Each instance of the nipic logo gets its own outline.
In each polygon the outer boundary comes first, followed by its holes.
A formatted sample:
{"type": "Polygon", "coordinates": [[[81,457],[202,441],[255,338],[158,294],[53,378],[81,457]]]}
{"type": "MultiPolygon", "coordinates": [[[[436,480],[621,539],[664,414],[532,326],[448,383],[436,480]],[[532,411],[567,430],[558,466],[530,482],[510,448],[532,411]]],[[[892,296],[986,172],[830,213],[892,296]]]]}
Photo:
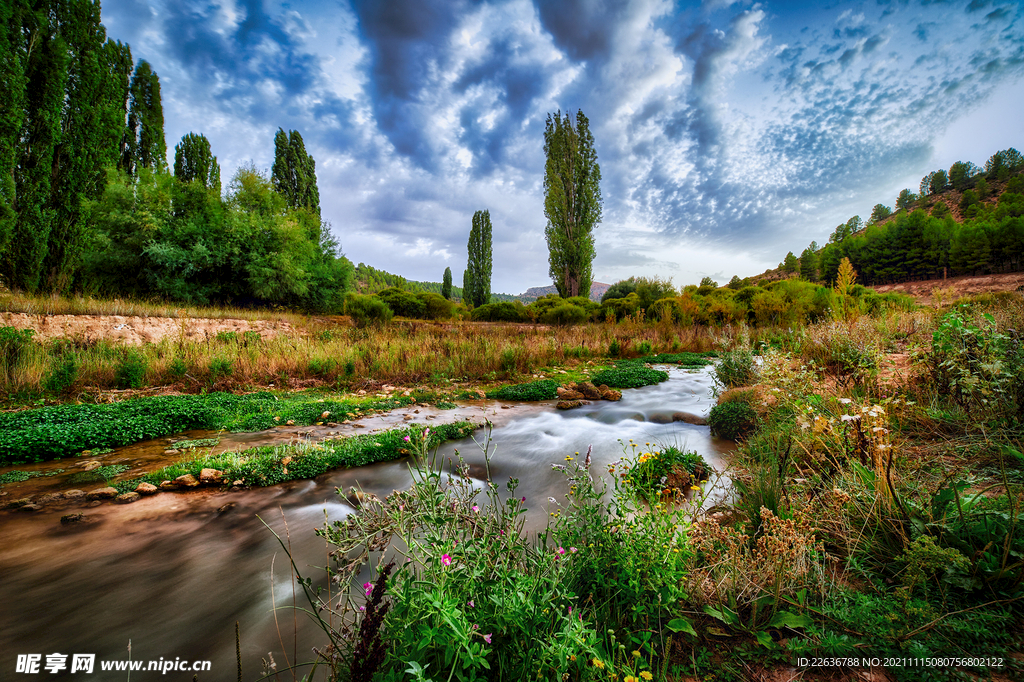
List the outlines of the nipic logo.
{"type": "MultiPolygon", "coordinates": [[[[45,655],[45,663],[43,663],[44,656],[40,654],[21,654],[17,655],[16,669],[17,673],[37,674],[43,671],[55,674],[69,669],[68,654],[54,653],[45,655]]],[[[79,672],[92,673],[95,665],[96,654],[71,654],[70,669],[71,673],[79,672]]]]}

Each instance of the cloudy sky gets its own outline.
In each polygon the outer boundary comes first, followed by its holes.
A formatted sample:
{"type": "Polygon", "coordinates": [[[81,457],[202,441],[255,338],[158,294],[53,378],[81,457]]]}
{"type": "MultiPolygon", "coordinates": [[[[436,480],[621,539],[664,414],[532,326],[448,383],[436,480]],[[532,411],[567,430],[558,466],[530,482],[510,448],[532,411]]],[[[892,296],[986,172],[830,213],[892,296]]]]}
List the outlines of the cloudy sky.
{"type": "Polygon", "coordinates": [[[276,129],[299,130],[316,162],[323,211],[348,258],[413,279],[439,281],[447,265],[461,284],[472,213],[487,208],[493,221],[493,290],[513,294],[550,283],[544,237],[542,138],[547,112],[582,109],[589,119],[603,175],[604,219],[596,231],[595,280],[611,283],[635,274],[669,277],[678,285],[759,273],[814,240],[823,243],[835,225],[856,214],[866,218],[876,202],[892,205],[900,188],[917,188],[921,175],[963,159],[981,165],[994,151],[1024,145],[1024,19],[1019,3],[1000,0],[873,0],[869,2],[671,2],[659,0],[266,0],[103,0],[103,19],[111,37],[130,43],[134,57],[149,60],[161,78],[168,147],[192,130],[207,135],[228,179],[243,162],[270,168],[276,129]]]}

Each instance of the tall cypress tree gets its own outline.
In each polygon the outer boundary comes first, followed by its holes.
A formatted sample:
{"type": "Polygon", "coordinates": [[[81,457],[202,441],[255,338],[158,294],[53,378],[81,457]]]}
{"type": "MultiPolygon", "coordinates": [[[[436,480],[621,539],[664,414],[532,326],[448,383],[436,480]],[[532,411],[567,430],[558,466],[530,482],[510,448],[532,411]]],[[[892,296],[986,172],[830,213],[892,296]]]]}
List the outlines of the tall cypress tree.
{"type": "Polygon", "coordinates": [[[0,100],[3,104],[0,108],[0,258],[6,257],[6,250],[18,218],[15,211],[16,197],[15,168],[18,151],[17,147],[25,116],[24,102],[25,98],[25,75],[24,71],[26,55],[22,44],[22,27],[27,9],[24,2],[0,2],[0,100]]]}
{"type": "Polygon", "coordinates": [[[130,98],[127,128],[123,145],[121,167],[130,174],[135,175],[140,168],[165,169],[167,152],[164,134],[164,125],[159,78],[146,60],[139,60],[130,83],[130,98]]]}
{"type": "Polygon", "coordinates": [[[443,298],[450,300],[452,296],[452,275],[450,267],[446,267],[445,271],[444,271],[441,291],[443,298]]]}
{"type": "Polygon", "coordinates": [[[468,294],[464,289],[464,298],[470,302],[474,307],[489,303],[491,293],[490,286],[492,270],[492,229],[488,210],[474,212],[468,244],[468,259],[467,270],[470,282],[468,294]]]}
{"type": "Polygon", "coordinates": [[[320,200],[315,171],[315,161],[306,151],[303,140],[298,131],[291,131],[286,134],[280,127],[275,136],[275,158],[272,168],[272,180],[275,190],[285,198],[289,207],[305,209],[320,218],[320,200]]]}
{"type": "Polygon", "coordinates": [[[175,146],[174,176],[182,183],[199,182],[219,196],[221,192],[221,184],[220,169],[216,156],[212,155],[211,146],[208,139],[202,134],[197,135],[190,132],[184,136],[179,144],[175,146]]]}
{"type": "Polygon", "coordinates": [[[599,186],[601,175],[588,120],[582,111],[577,111],[575,127],[569,114],[548,116],[544,138],[544,149],[546,160],[544,183],[545,198],[544,213],[548,221],[545,231],[549,252],[549,272],[560,295],[564,297],[589,296],[592,277],[592,264],[595,254],[593,230],[601,220],[602,200],[599,186]]]}

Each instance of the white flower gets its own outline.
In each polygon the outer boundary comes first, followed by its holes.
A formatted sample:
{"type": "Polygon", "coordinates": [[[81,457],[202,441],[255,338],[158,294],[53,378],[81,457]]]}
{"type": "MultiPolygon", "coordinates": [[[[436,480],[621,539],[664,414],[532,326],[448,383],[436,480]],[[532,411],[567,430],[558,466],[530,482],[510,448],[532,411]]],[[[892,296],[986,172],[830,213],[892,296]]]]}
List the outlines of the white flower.
{"type": "Polygon", "coordinates": [[[854,401],[848,398],[841,398],[840,397],[839,402],[845,404],[850,404],[854,401]]]}
{"type": "Polygon", "coordinates": [[[842,415],[840,420],[844,422],[855,421],[859,419],[860,419],[860,415],[842,415]]]}

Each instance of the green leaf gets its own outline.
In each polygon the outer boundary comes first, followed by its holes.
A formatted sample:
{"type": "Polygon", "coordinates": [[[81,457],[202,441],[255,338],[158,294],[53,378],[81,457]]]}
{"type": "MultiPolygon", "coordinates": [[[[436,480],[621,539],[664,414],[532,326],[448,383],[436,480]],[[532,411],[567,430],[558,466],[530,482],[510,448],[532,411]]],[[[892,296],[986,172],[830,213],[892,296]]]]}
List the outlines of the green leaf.
{"type": "Polygon", "coordinates": [[[755,633],[755,638],[757,639],[758,643],[767,648],[774,648],[774,643],[771,637],[768,632],[764,631],[759,631],[755,633]]]}
{"type": "Polygon", "coordinates": [[[678,617],[668,622],[666,627],[673,632],[685,632],[695,637],[698,637],[691,621],[684,617],[678,617]]]}
{"type": "Polygon", "coordinates": [[[738,625],[740,622],[737,614],[729,609],[728,607],[723,607],[721,611],[710,606],[705,606],[704,609],[705,613],[729,625],[738,625]]]}
{"type": "Polygon", "coordinates": [[[794,629],[811,627],[813,620],[804,614],[794,614],[788,611],[778,611],[768,624],[769,627],[782,628],[782,627],[794,629]]]}

